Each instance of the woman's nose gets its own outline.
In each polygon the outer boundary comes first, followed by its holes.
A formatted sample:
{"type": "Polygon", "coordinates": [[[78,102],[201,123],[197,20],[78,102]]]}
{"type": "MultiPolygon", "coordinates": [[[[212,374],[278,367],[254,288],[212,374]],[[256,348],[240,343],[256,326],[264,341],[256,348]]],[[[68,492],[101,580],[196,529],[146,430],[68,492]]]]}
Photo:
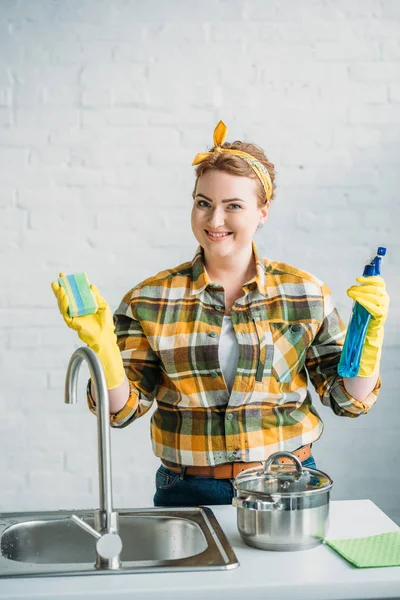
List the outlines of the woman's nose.
{"type": "Polygon", "coordinates": [[[216,208],[214,208],[210,217],[209,220],[210,227],[216,229],[224,224],[225,221],[223,207],[222,209],[216,208]]]}

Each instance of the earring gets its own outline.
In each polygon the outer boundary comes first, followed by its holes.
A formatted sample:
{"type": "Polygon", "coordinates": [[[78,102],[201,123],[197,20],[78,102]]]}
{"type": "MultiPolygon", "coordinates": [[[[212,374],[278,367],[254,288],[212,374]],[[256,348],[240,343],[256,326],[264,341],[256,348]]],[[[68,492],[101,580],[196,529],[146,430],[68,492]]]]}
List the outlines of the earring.
{"type": "Polygon", "coordinates": [[[257,227],[257,230],[261,229],[263,226],[265,224],[260,221],[257,227]]]}

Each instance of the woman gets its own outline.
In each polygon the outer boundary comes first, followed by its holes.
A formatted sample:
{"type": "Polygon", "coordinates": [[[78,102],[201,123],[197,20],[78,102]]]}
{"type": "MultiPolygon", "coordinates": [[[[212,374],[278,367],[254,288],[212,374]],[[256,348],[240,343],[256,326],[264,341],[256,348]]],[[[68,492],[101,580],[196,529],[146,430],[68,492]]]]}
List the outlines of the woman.
{"type": "MultiPolygon", "coordinates": [[[[67,298],[58,284],[52,284],[64,320],[98,355],[104,368],[109,392],[112,427],[124,427],[145,413],[156,399],[157,407],[150,420],[153,449],[162,462],[156,476],[155,506],[231,504],[233,492],[232,481],[241,470],[261,463],[277,450],[291,451],[299,457],[303,465],[316,467],[310,447],[323,433],[323,424],[312,402],[307,386],[307,374],[323,402],[339,416],[355,417],[368,412],[376,400],[380,384],[378,375],[384,323],[388,308],[388,298],[382,277],[361,278],[347,293],[372,313],[357,378],[345,379],[338,376],[337,367],[345,336],[345,328],[336,310],[328,287],[314,276],[288,265],[261,258],[253,242],[255,231],[266,221],[270,204],[274,196],[274,167],[257,146],[240,142],[225,144],[226,126],[220,121],[214,132],[214,146],[211,152],[196,155],[196,182],[193,195],[192,230],[200,245],[192,261],[161,272],[137,285],[125,295],[113,318],[108,305],[92,285],[100,308],[95,315],[69,319],[67,298]]],[[[90,410],[96,412],[89,381],[88,400],[90,410]]]]}

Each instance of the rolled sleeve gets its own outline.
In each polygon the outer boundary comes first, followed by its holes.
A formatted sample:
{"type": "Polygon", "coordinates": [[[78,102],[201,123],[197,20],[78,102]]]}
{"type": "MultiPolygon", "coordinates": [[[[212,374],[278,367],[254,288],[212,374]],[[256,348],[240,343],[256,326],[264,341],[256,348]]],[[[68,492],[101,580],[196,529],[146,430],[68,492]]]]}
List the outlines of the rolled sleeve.
{"type": "Polygon", "coordinates": [[[348,393],[344,386],[343,377],[337,376],[332,382],[327,391],[327,397],[322,400],[323,404],[330,405],[337,416],[357,417],[362,414],[367,414],[372,407],[376,402],[381,385],[381,378],[379,377],[374,388],[363,401],[357,400],[348,393]]]}
{"type": "MultiPolygon", "coordinates": [[[[126,403],[121,410],[116,413],[110,414],[110,425],[115,428],[121,428],[127,425],[135,419],[136,414],[139,403],[139,398],[137,390],[129,382],[130,388],[130,394],[126,403]]],[[[89,409],[94,415],[97,415],[97,408],[91,393],[91,381],[89,378],[87,389],[87,401],[89,409]]]]}
{"type": "MultiPolygon", "coordinates": [[[[115,331],[117,338],[117,343],[120,350],[126,375],[130,386],[130,393],[127,401],[120,411],[110,415],[110,425],[115,428],[123,428],[147,412],[153,403],[160,378],[160,360],[152,349],[148,340],[144,333],[139,319],[134,315],[132,306],[135,295],[135,290],[131,290],[123,299],[114,315],[115,331]]],[[[91,395],[89,379],[87,391],[87,400],[89,409],[93,414],[97,414],[95,403],[91,395]]]]}

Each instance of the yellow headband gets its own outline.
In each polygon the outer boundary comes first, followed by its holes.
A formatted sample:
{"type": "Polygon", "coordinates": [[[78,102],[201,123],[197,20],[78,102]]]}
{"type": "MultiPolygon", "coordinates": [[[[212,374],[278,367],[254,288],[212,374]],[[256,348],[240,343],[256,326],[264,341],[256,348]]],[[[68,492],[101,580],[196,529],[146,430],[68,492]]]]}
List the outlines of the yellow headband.
{"type": "Polygon", "coordinates": [[[234,149],[226,149],[221,147],[226,138],[228,130],[226,125],[220,120],[215,129],[213,138],[214,142],[214,148],[212,152],[198,153],[193,160],[192,165],[196,165],[199,164],[211,156],[214,152],[223,153],[229,153],[238,156],[247,162],[262,183],[265,193],[267,201],[271,200],[273,188],[270,176],[266,167],[250,154],[234,149]]]}

